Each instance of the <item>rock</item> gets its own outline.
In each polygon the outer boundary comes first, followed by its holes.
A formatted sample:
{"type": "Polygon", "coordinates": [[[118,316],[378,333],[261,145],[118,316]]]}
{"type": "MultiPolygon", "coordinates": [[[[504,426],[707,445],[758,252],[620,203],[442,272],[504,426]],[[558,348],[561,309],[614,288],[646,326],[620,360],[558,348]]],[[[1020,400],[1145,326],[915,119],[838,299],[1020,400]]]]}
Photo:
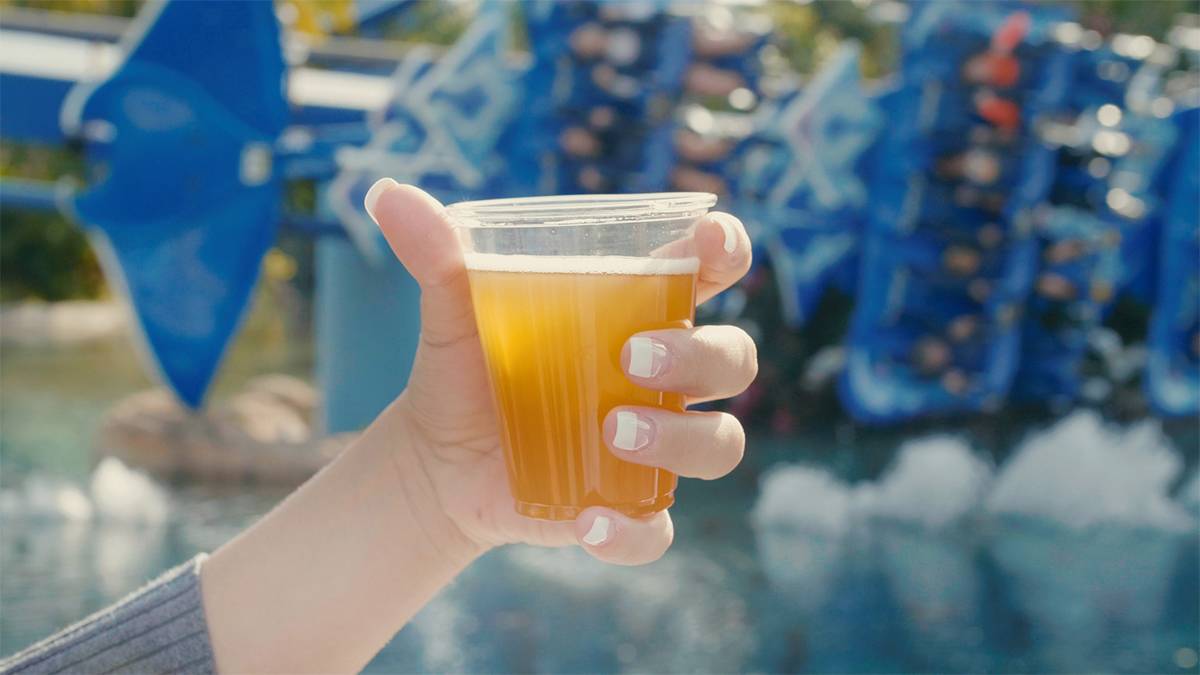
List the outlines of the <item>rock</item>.
{"type": "Polygon", "coordinates": [[[0,341],[24,345],[54,345],[73,344],[109,338],[124,334],[129,323],[127,309],[122,303],[107,301],[67,301],[51,303],[25,302],[0,307],[0,341]]]}
{"type": "Polygon", "coordinates": [[[116,458],[106,456],[93,471],[90,487],[91,498],[96,514],[107,521],[131,524],[158,525],[167,522],[171,511],[170,497],[164,489],[143,473],[129,468],[116,458]]]}
{"type": "Polygon", "coordinates": [[[306,419],[294,408],[267,393],[259,391],[246,391],[236,395],[225,404],[217,408],[212,415],[222,422],[226,422],[245,433],[256,442],[268,444],[273,443],[295,444],[305,442],[311,435],[310,428],[306,419]]]}
{"type": "Polygon", "coordinates": [[[290,484],[301,483],[332,459],[355,435],[324,437],[315,434],[309,420],[314,416],[316,395],[305,383],[281,376],[258,379],[257,384],[206,411],[194,412],[183,407],[166,390],[158,389],[137,393],[119,402],[105,417],[97,433],[94,447],[98,457],[112,456],[164,480],[243,481],[290,484]]]}
{"type": "Polygon", "coordinates": [[[298,378],[282,374],[268,374],[251,379],[246,386],[247,392],[256,392],[266,395],[291,408],[311,425],[316,417],[320,403],[320,396],[318,391],[308,383],[298,378]]]}

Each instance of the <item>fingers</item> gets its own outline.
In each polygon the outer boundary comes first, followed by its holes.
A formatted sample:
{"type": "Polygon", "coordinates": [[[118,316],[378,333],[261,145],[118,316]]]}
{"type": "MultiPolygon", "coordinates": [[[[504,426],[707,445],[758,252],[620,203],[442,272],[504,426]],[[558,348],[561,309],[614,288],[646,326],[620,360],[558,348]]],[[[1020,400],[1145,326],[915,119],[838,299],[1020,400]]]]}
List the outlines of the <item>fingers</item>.
{"type": "Polygon", "coordinates": [[[752,260],[751,241],[741,221],[728,213],[713,212],[703,217],[697,223],[693,235],[700,264],[697,285],[697,302],[702,303],[734,284],[749,270],[752,260]]]}
{"type": "Polygon", "coordinates": [[[692,402],[730,397],[746,389],[758,373],[756,344],[742,328],[727,326],[704,326],[688,329],[669,329],[639,333],[627,340],[621,351],[621,364],[630,380],[647,389],[685,393],[692,402]]]}
{"type": "Polygon", "coordinates": [[[739,421],[730,414],[718,412],[692,412],[678,413],[654,408],[619,407],[608,413],[603,426],[603,437],[610,450],[619,458],[630,462],[664,468],[682,476],[710,480],[722,477],[732,471],[743,460],[745,445],[745,433],[739,421]]]}
{"type": "Polygon", "coordinates": [[[595,558],[610,563],[624,565],[639,565],[652,562],[660,558],[671,545],[674,535],[673,523],[667,511],[661,511],[643,519],[631,518],[614,510],[603,507],[591,507],[583,511],[575,520],[574,530],[581,547],[595,558]]]}
{"type": "Polygon", "coordinates": [[[444,208],[436,199],[414,186],[400,184],[389,178],[382,178],[369,190],[364,201],[367,211],[379,226],[394,253],[422,288],[421,306],[422,340],[434,345],[447,344],[476,333],[466,273],[460,246],[444,208]]]}

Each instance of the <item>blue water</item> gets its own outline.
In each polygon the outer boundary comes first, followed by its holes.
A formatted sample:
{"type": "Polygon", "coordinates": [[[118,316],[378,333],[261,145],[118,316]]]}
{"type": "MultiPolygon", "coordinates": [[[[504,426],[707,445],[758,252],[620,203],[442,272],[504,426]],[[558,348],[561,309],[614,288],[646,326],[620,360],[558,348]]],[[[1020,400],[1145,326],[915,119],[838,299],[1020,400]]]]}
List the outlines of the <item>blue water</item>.
{"type": "MultiPolygon", "coordinates": [[[[510,547],[493,551],[464,573],[384,649],[367,669],[373,672],[1080,672],[1195,672],[1200,643],[1200,541],[1192,501],[1179,495],[1179,483],[1196,470],[1195,425],[1134,433],[1075,417],[1067,427],[1007,420],[990,426],[955,429],[963,439],[916,443],[932,452],[896,452],[916,432],[866,432],[842,425],[790,437],[752,439],[746,464],[722,482],[684,482],[676,509],[677,545],[659,562],[640,568],[605,567],[577,551],[510,547]]],[[[111,517],[75,522],[45,506],[45,494],[88,496],[87,432],[113,397],[144,386],[133,367],[107,349],[30,352],[6,348],[0,379],[0,460],[4,467],[0,520],[0,654],[8,654],[122,596],[170,565],[216,547],[271,507],[283,492],[259,487],[162,487],[170,514],[158,523],[111,517]]],[[[261,368],[305,366],[267,353],[261,368]]]]}

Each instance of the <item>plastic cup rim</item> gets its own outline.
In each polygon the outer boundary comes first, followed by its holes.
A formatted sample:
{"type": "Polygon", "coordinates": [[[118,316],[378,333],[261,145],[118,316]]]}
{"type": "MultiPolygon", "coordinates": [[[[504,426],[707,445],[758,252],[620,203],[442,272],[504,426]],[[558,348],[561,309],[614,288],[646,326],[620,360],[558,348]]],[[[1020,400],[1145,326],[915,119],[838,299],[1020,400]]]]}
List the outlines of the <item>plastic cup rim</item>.
{"type": "Polygon", "coordinates": [[[611,224],[621,222],[639,223],[696,218],[707,212],[718,201],[715,194],[702,192],[660,192],[654,193],[561,195],[493,199],[458,202],[447,207],[447,212],[455,227],[465,229],[492,228],[569,227],[611,224]]]}

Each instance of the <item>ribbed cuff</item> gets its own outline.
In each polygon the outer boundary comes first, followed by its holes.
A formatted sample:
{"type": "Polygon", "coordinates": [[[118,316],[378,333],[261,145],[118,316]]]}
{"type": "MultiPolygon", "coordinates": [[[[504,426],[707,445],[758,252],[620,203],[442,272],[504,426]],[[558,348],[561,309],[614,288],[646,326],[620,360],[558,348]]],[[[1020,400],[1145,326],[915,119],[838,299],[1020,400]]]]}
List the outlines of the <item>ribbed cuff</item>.
{"type": "Polygon", "coordinates": [[[199,571],[206,556],[202,554],[168,572],[123,600],[0,662],[0,673],[79,673],[144,672],[165,673],[215,673],[215,665],[202,600],[199,571]]]}

